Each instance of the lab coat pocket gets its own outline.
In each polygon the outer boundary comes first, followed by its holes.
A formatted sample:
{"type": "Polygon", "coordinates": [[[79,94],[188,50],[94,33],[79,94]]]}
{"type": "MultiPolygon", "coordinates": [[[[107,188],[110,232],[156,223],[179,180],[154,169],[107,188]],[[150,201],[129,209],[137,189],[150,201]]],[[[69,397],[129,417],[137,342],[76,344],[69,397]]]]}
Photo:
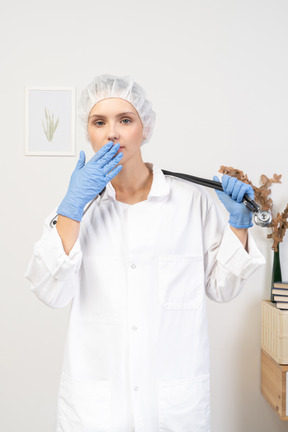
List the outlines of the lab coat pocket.
{"type": "Polygon", "coordinates": [[[169,380],[160,382],[159,389],[159,432],[209,432],[210,428],[210,390],[209,375],[205,375],[199,377],[188,379],[169,380]]]}
{"type": "Polygon", "coordinates": [[[174,310],[189,310],[198,309],[202,303],[204,295],[204,274],[202,256],[188,256],[168,255],[159,257],[158,277],[159,295],[159,300],[161,304],[165,309],[174,310]]]}
{"type": "Polygon", "coordinates": [[[58,405],[57,432],[110,432],[111,408],[111,380],[78,380],[64,376],[61,381],[59,393],[58,405]]]}

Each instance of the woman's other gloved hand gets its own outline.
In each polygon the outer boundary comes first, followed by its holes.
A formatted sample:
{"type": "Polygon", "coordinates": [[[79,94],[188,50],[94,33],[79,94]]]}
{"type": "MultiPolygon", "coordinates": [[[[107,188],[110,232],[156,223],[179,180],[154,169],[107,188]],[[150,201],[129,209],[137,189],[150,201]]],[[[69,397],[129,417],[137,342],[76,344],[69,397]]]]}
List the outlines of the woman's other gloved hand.
{"type": "MultiPolygon", "coordinates": [[[[243,203],[243,198],[245,193],[252,199],[254,199],[254,192],[252,186],[248,184],[242,182],[233,177],[227,175],[223,175],[222,180],[222,185],[223,191],[215,190],[220,200],[224,205],[230,214],[229,222],[232,227],[237,228],[248,228],[253,225],[252,220],[252,213],[243,203]]],[[[212,180],[220,182],[217,176],[214,176],[212,180]]]]}
{"type": "Polygon", "coordinates": [[[77,221],[81,221],[86,204],[96,197],[104,188],[110,180],[114,178],[119,173],[122,168],[122,165],[115,166],[120,162],[123,155],[121,151],[116,157],[115,155],[120,147],[119,143],[113,145],[112,140],[106,144],[85,164],[86,157],[84,151],[80,151],[79,159],[71,177],[67,193],[59,206],[57,210],[57,214],[62,215],[77,221]]]}

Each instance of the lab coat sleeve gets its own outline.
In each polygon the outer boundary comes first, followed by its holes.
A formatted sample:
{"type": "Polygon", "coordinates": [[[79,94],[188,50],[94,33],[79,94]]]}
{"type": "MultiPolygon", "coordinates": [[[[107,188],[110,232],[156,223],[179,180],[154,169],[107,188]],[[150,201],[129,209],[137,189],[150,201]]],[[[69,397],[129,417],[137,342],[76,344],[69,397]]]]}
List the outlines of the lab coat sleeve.
{"type": "Polygon", "coordinates": [[[211,299],[218,302],[228,302],[237,296],[241,291],[248,277],[265,263],[265,259],[258,249],[252,236],[250,230],[248,230],[248,253],[241,242],[231,229],[229,225],[223,225],[221,216],[214,202],[210,208],[205,221],[204,230],[204,236],[205,252],[204,256],[205,276],[205,283],[206,295],[211,299]]]}
{"type": "Polygon", "coordinates": [[[78,285],[78,273],[82,259],[82,254],[78,238],[68,256],[64,251],[61,239],[55,225],[52,229],[49,224],[55,213],[45,220],[43,234],[40,240],[35,243],[32,257],[29,263],[25,276],[27,280],[31,282],[31,289],[40,300],[47,305],[53,308],[58,308],[65,307],[73,298],[78,285]]]}

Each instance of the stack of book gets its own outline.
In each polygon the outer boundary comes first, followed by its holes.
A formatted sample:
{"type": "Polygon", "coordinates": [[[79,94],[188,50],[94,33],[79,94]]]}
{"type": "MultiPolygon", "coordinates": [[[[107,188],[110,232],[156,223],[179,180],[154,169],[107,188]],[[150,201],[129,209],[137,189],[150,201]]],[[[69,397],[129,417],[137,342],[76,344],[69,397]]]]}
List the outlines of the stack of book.
{"type": "Polygon", "coordinates": [[[272,289],[273,299],[274,297],[274,302],[276,302],[276,307],[280,309],[288,310],[288,282],[275,282],[274,284],[274,288],[272,289]]]}

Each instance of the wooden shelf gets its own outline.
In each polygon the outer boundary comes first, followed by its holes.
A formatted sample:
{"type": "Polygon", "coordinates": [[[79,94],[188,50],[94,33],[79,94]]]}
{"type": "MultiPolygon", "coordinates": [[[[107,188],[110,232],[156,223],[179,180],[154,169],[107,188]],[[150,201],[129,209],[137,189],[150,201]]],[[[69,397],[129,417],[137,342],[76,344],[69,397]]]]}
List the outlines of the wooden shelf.
{"type": "Polygon", "coordinates": [[[288,372],[288,365],[282,365],[276,362],[267,352],[262,349],[261,352],[261,393],[281,419],[287,421],[288,419],[288,412],[287,389],[288,382],[287,378],[288,372]]]}

